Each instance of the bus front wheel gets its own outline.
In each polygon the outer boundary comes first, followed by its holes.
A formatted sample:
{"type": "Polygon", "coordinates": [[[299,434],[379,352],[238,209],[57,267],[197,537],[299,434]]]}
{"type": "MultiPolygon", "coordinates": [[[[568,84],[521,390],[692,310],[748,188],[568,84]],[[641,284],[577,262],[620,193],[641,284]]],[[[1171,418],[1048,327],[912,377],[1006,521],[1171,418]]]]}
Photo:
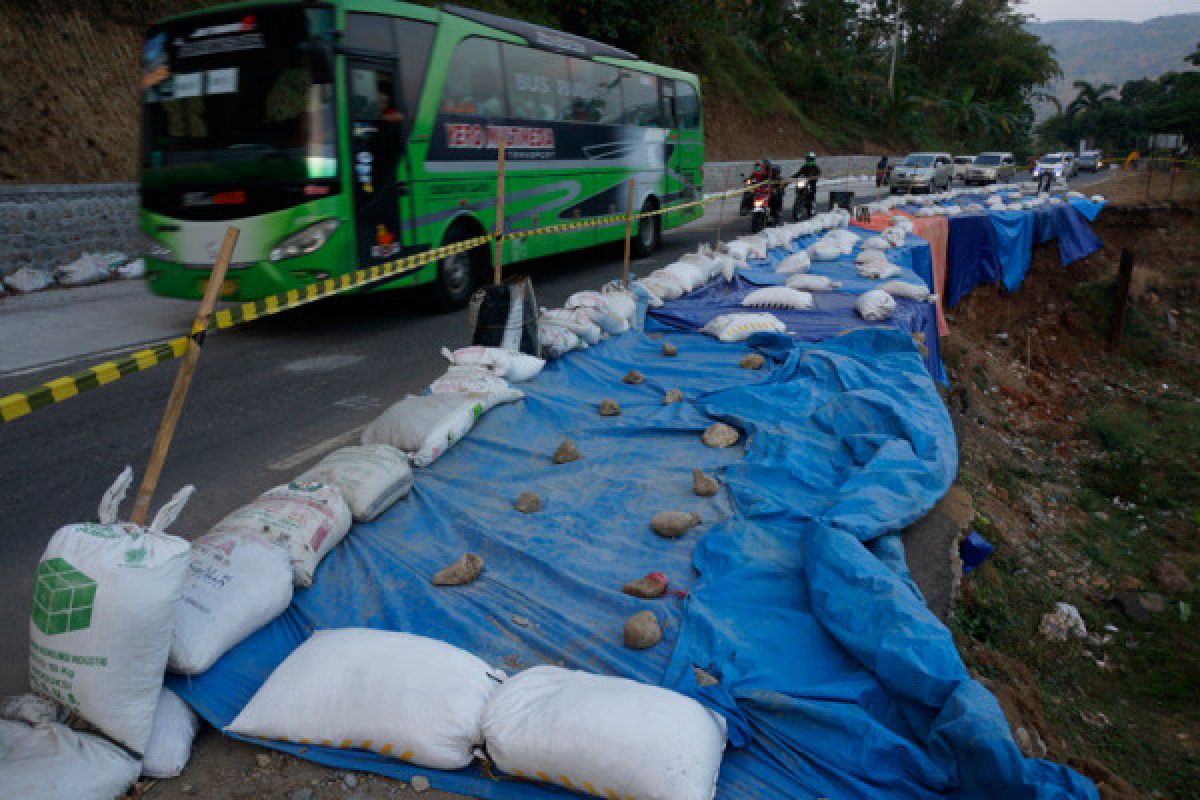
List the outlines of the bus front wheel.
{"type": "MultiPolygon", "coordinates": [[[[438,262],[437,275],[433,283],[434,297],[439,307],[446,312],[464,307],[468,301],[475,286],[477,278],[485,269],[488,256],[487,247],[481,246],[470,250],[445,257],[438,262]]],[[[457,225],[446,234],[443,245],[448,245],[477,236],[462,225],[457,225]]]]}
{"type": "MultiPolygon", "coordinates": [[[[633,247],[634,255],[638,258],[644,258],[650,256],[657,250],[661,240],[661,215],[656,215],[652,217],[644,217],[639,220],[637,233],[633,240],[633,247]]],[[[641,211],[643,214],[657,210],[658,206],[654,198],[647,198],[643,204],[641,211]]]]}

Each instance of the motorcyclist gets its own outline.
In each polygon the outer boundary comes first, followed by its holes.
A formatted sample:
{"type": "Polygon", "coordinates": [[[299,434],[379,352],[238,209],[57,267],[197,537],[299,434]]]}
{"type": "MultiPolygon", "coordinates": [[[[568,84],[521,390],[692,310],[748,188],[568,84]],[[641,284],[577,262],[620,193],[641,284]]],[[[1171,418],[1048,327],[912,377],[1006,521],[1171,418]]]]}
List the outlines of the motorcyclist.
{"type": "MultiPolygon", "coordinates": [[[[817,188],[817,184],[821,171],[816,162],[815,152],[809,151],[806,156],[804,164],[792,175],[792,179],[801,178],[807,178],[809,182],[805,189],[804,206],[808,215],[812,217],[817,188]]],[[[801,198],[798,192],[797,202],[801,202],[801,198]]]]}

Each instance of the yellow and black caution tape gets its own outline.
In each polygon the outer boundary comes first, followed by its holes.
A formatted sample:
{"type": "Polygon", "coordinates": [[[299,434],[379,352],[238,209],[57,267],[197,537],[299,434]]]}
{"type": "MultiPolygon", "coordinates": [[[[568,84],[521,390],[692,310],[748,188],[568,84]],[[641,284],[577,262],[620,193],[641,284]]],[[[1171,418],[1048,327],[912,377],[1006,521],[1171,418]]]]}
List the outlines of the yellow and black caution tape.
{"type": "MultiPolygon", "coordinates": [[[[496,239],[496,234],[487,234],[440,247],[257,300],[245,302],[216,312],[208,329],[223,330],[255,320],[412,272],[432,262],[488,244],[496,239]]],[[[160,342],[118,359],[101,363],[79,372],[51,380],[24,391],[0,397],[0,424],[9,422],[46,406],[58,403],[91,389],[111,383],[126,375],[139,372],[183,355],[191,338],[202,344],[206,331],[193,331],[192,336],[183,336],[160,342]]],[[[712,195],[693,201],[633,215],[619,214],[501,234],[501,239],[519,239],[651,217],[710,202],[764,185],[759,183],[712,195]]]]}

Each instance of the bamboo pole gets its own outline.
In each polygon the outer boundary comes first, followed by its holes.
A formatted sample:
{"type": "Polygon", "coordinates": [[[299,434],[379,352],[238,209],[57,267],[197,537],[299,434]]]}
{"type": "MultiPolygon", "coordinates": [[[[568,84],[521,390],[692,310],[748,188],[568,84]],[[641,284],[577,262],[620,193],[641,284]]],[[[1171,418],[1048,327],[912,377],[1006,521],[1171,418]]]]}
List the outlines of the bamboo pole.
{"type": "Polygon", "coordinates": [[[134,525],[145,525],[151,503],[198,361],[210,318],[218,298],[239,234],[239,228],[229,227],[226,232],[194,320],[192,331],[152,448],[144,477],[138,491],[130,519],[134,525]]]}
{"type": "Polygon", "coordinates": [[[718,222],[716,228],[715,246],[720,244],[721,240],[721,230],[723,223],[723,219],[727,190],[722,192],[718,222]]]}
{"type": "Polygon", "coordinates": [[[498,285],[502,282],[503,266],[503,239],[505,215],[505,135],[502,131],[498,140],[497,185],[497,211],[495,229],[494,284],[498,285]]]}
{"type": "Polygon", "coordinates": [[[630,283],[629,278],[630,271],[631,241],[635,184],[635,178],[631,177],[628,184],[626,211],[626,221],[624,247],[623,272],[623,287],[628,289],[630,283]]]}

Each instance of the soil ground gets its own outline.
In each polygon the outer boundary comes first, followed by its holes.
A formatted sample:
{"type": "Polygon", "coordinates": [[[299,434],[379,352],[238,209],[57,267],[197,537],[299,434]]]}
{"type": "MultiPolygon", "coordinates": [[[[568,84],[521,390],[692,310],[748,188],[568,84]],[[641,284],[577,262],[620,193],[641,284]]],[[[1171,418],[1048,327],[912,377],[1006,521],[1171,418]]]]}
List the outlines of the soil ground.
{"type": "Polygon", "coordinates": [[[1146,194],[1147,176],[1135,172],[1094,187],[1111,200],[1094,225],[1105,244],[1101,252],[1063,269],[1055,245],[1039,247],[1024,286],[1011,296],[994,287],[979,288],[950,314],[952,332],[941,348],[953,378],[949,403],[959,436],[961,482],[975,500],[975,528],[997,547],[991,559],[963,581],[962,601],[951,622],[967,665],[997,696],[1025,753],[1069,764],[1097,780],[1103,798],[1200,798],[1200,653],[1193,614],[1200,569],[1200,307],[1200,182],[1195,174],[1178,177],[1170,199],[1168,175],[1155,175],[1146,194]],[[1111,353],[1106,346],[1115,304],[1117,267],[1123,247],[1134,253],[1135,268],[1122,343],[1111,353]],[[1039,632],[1042,618],[1058,601],[1075,605],[1087,626],[1087,637],[1056,641],[1039,632]]]}

